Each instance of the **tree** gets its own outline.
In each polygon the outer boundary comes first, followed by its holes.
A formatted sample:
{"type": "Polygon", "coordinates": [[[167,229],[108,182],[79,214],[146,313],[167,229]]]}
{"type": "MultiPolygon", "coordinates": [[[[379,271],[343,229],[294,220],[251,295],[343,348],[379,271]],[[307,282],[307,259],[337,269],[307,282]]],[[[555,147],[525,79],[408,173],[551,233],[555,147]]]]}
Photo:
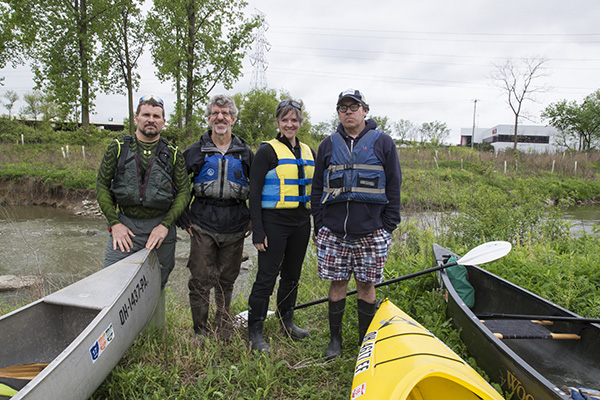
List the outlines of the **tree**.
{"type": "Polygon", "coordinates": [[[11,112],[14,105],[19,99],[18,95],[15,91],[11,90],[7,90],[9,91],[5,92],[4,97],[7,101],[3,103],[4,107],[8,110],[9,114],[9,119],[12,117],[11,112]]]}
{"type": "Polygon", "coordinates": [[[110,59],[99,52],[98,33],[106,30],[106,18],[111,15],[109,11],[113,5],[110,0],[47,0],[43,1],[31,0],[6,0],[15,16],[12,21],[22,34],[18,36],[19,42],[27,50],[27,54],[33,58],[32,69],[35,76],[36,88],[44,90],[61,109],[63,118],[81,117],[82,126],[88,129],[90,112],[93,108],[93,100],[98,89],[106,78],[110,59]],[[80,108],[78,113],[75,107],[77,103],[80,108]]]}
{"type": "Polygon", "coordinates": [[[429,141],[432,145],[437,146],[441,145],[443,143],[444,139],[448,137],[450,133],[450,131],[447,127],[446,123],[443,123],[439,121],[435,121],[427,123],[423,123],[420,129],[421,135],[422,138],[429,141]]]}
{"type": "Polygon", "coordinates": [[[103,44],[103,50],[107,57],[115,61],[110,66],[108,80],[104,83],[105,91],[115,93],[126,93],[128,100],[128,113],[129,131],[132,135],[135,131],[133,90],[139,87],[140,75],[136,72],[138,61],[142,54],[147,37],[146,32],[146,20],[140,9],[143,0],[116,0],[114,6],[108,11],[115,14],[107,19],[107,28],[100,32],[100,38],[103,44]]]}
{"type": "Polygon", "coordinates": [[[418,127],[410,121],[402,119],[399,122],[393,123],[392,127],[392,131],[395,137],[402,142],[413,140],[417,140],[419,135],[419,127],[418,127]]]}
{"type": "Polygon", "coordinates": [[[33,43],[35,36],[35,31],[32,27],[31,22],[33,18],[32,10],[25,4],[27,0],[12,0],[0,2],[0,69],[5,67],[9,62],[14,66],[22,64],[28,52],[27,44],[33,43]]]}
{"type": "Polygon", "coordinates": [[[371,118],[375,121],[377,125],[377,129],[384,132],[388,134],[391,134],[391,128],[390,124],[389,117],[385,116],[371,116],[371,118]]]}
{"type": "Polygon", "coordinates": [[[22,107],[20,111],[21,115],[30,116],[36,121],[38,121],[38,116],[42,114],[43,110],[44,97],[40,91],[32,91],[34,92],[24,94],[23,99],[27,106],[22,107]]]}
{"type": "Polygon", "coordinates": [[[525,101],[535,101],[535,94],[547,91],[547,87],[534,85],[534,82],[545,75],[544,70],[545,59],[535,57],[523,59],[520,63],[515,63],[510,59],[506,60],[503,64],[494,64],[495,70],[492,74],[492,78],[499,88],[501,88],[507,97],[507,103],[511,109],[515,117],[514,122],[514,149],[517,150],[518,136],[518,125],[520,117],[525,117],[523,114],[523,105],[525,101]]]}
{"type": "Polygon", "coordinates": [[[255,88],[244,94],[239,93],[233,96],[239,111],[238,116],[238,120],[233,129],[233,133],[252,144],[265,140],[269,140],[275,137],[278,131],[276,122],[275,113],[277,106],[279,102],[276,90],[272,89],[263,89],[255,88]]]}
{"type": "Polygon", "coordinates": [[[596,140],[600,139],[600,88],[586,97],[580,106],[574,101],[569,102],[565,100],[550,104],[541,114],[542,119],[547,120],[550,125],[556,128],[561,132],[561,136],[558,137],[559,143],[571,149],[573,143],[577,143],[578,150],[583,151],[592,149],[596,140]]]}
{"type": "Polygon", "coordinates": [[[251,32],[260,23],[257,19],[249,20],[244,17],[242,10],[247,4],[242,0],[155,0],[149,18],[150,31],[154,37],[152,52],[154,62],[158,69],[157,76],[162,82],[172,80],[175,86],[177,99],[176,110],[180,119],[183,110],[183,120],[188,136],[192,134],[194,109],[200,102],[205,101],[212,90],[219,83],[229,90],[241,74],[242,59],[252,40],[251,32]]]}

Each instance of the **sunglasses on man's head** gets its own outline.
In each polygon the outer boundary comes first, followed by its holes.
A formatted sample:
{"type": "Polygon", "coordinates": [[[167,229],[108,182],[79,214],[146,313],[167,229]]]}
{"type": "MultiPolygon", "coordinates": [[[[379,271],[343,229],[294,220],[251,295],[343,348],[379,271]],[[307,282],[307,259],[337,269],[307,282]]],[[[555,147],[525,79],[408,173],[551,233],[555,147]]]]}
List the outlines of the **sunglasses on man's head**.
{"type": "Polygon", "coordinates": [[[164,102],[160,97],[153,95],[145,95],[139,99],[139,103],[141,103],[152,100],[156,101],[159,105],[164,106],[164,102]]]}

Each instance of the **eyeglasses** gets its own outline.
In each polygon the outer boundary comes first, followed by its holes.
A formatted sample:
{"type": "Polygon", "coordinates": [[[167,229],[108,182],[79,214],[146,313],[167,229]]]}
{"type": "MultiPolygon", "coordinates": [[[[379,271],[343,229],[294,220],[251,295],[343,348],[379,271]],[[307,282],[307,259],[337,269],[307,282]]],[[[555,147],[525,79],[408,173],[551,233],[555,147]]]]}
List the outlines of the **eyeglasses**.
{"type": "Polygon", "coordinates": [[[224,118],[227,118],[231,116],[230,112],[226,111],[214,111],[210,113],[210,116],[213,118],[218,118],[219,114],[222,114],[224,118]]]}
{"type": "Polygon", "coordinates": [[[164,102],[160,97],[153,95],[145,95],[140,98],[139,101],[140,104],[144,102],[146,102],[152,100],[156,101],[160,106],[164,106],[164,102]]]}
{"type": "Polygon", "coordinates": [[[348,106],[349,105],[338,105],[336,109],[337,109],[338,112],[344,113],[349,109],[354,112],[358,110],[358,109],[363,105],[359,103],[355,103],[348,106]]]}
{"type": "Polygon", "coordinates": [[[295,101],[291,100],[286,100],[281,102],[280,102],[278,106],[277,105],[277,110],[279,110],[284,107],[291,106],[298,109],[299,110],[303,109],[302,108],[301,104],[295,101]]]}

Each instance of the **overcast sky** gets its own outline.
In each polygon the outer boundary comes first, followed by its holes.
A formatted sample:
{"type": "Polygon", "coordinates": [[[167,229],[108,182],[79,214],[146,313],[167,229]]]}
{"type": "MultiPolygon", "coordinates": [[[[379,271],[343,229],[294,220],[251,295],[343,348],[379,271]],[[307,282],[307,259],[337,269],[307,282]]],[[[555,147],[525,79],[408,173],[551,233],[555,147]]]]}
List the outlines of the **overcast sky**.
{"type": "MultiPolygon", "coordinates": [[[[587,95],[600,88],[600,0],[496,0],[346,1],[304,0],[293,2],[277,0],[250,0],[247,11],[250,15],[257,9],[264,13],[269,27],[265,35],[270,46],[264,57],[269,66],[265,72],[267,88],[283,89],[303,101],[313,123],[332,119],[339,92],[350,87],[361,90],[369,103],[372,115],[388,116],[391,121],[408,120],[416,124],[435,121],[445,122],[452,132],[449,143],[457,144],[461,128],[473,127],[474,100],[477,100],[475,123],[478,128],[488,128],[498,124],[511,124],[514,116],[506,103],[506,95],[495,86],[490,76],[494,70],[493,64],[500,64],[511,58],[516,62],[526,57],[546,58],[546,76],[537,81],[536,86],[549,86],[549,91],[537,96],[538,103],[526,103],[524,107],[535,119],[533,123],[542,124],[538,114],[550,103],[565,99],[580,102],[587,95]]],[[[169,84],[161,85],[155,77],[150,58],[146,57],[140,68],[142,79],[139,94],[153,93],[166,99],[167,112],[173,109],[174,96],[169,84]]],[[[122,120],[127,114],[126,97],[100,95],[93,120],[112,118],[122,120]]],[[[27,68],[14,69],[7,67],[0,74],[6,78],[0,97],[8,90],[16,90],[21,96],[34,86],[27,68]]],[[[253,68],[248,56],[244,62],[244,75],[229,94],[250,90],[253,68]]]]}

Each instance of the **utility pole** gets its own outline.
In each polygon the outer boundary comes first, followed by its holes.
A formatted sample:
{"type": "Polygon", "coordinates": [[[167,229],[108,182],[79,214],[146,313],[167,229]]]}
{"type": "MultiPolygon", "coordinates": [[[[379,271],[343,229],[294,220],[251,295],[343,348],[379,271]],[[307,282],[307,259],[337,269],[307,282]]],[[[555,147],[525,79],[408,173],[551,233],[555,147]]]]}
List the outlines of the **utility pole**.
{"type": "Polygon", "coordinates": [[[474,99],[474,105],[473,122],[472,135],[471,144],[471,148],[473,148],[474,144],[474,139],[476,123],[476,106],[478,99],[474,99]]]}

